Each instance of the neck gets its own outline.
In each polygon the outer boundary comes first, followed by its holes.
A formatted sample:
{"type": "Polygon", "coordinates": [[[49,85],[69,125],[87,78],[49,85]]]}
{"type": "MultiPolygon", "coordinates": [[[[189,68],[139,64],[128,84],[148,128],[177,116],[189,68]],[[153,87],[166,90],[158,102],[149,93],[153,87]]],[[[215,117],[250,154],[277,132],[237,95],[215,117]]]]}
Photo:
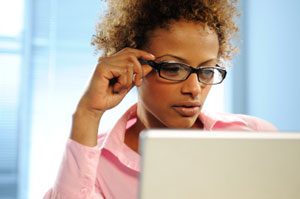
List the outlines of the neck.
{"type": "Polygon", "coordinates": [[[142,130],[146,129],[144,125],[139,118],[138,116],[135,124],[126,130],[125,136],[125,140],[124,141],[127,146],[137,153],[139,153],[139,134],[140,134],[142,130]]]}
{"type": "Polygon", "coordinates": [[[155,128],[167,128],[167,126],[166,126],[153,115],[149,111],[145,110],[148,109],[140,103],[138,103],[137,106],[137,116],[138,120],[144,127],[144,128],[148,129],[155,128]]]}
{"type": "Polygon", "coordinates": [[[125,140],[124,141],[126,145],[136,152],[139,153],[139,136],[142,130],[146,129],[155,128],[166,128],[164,125],[157,121],[157,119],[141,107],[138,102],[137,113],[137,119],[136,123],[126,130],[125,136],[125,140]]]}
{"type": "MultiPolygon", "coordinates": [[[[125,140],[124,141],[126,145],[136,152],[139,153],[139,136],[142,130],[146,129],[155,128],[168,128],[160,122],[155,118],[151,118],[155,116],[153,116],[138,105],[137,110],[137,119],[136,123],[126,130],[125,136],[125,140]]],[[[198,119],[197,119],[194,124],[191,128],[194,129],[203,129],[203,123],[198,119]]]]}

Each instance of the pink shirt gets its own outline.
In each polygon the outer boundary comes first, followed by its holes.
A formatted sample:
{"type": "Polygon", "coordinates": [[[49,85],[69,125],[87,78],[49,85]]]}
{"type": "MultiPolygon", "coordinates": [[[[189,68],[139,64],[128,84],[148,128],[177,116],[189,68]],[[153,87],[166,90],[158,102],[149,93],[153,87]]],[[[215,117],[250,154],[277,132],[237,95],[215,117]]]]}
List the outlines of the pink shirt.
{"type": "MultiPolygon", "coordinates": [[[[44,199],[99,199],[103,198],[108,199],[132,199],[137,198],[138,190],[138,183],[140,168],[140,155],[129,148],[124,142],[125,130],[135,123],[136,119],[136,104],[122,116],[110,132],[104,134],[100,134],[98,138],[98,144],[95,148],[82,145],[70,139],[68,140],[64,156],[54,187],[45,195],[44,199]]],[[[273,125],[263,120],[251,116],[222,113],[213,113],[203,112],[198,116],[204,126],[204,130],[231,130],[254,131],[278,131],[273,125]]]]}

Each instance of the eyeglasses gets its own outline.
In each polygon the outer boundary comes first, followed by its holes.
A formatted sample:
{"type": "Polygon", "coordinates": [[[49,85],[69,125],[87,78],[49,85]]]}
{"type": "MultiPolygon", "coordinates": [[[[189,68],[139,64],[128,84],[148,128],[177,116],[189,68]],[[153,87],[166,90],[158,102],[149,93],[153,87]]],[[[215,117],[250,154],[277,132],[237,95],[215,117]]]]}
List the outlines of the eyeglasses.
{"type": "Polygon", "coordinates": [[[172,61],[166,61],[156,62],[139,58],[139,62],[143,65],[147,64],[154,68],[158,73],[161,78],[172,81],[183,81],[187,79],[192,73],[196,73],[198,78],[198,82],[208,85],[214,85],[222,83],[226,76],[227,72],[225,68],[218,65],[214,66],[204,66],[197,68],[195,68],[189,65],[172,61]]]}

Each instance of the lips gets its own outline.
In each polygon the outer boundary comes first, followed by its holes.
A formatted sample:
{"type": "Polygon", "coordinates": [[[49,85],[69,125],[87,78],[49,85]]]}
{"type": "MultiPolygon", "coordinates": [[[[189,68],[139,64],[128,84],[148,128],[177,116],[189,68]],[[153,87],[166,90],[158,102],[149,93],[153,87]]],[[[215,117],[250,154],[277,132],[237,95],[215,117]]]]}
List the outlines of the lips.
{"type": "Polygon", "coordinates": [[[199,113],[201,105],[200,102],[196,102],[189,101],[185,102],[181,102],[174,105],[172,105],[172,108],[178,113],[182,116],[185,117],[190,117],[194,116],[199,113]]]}

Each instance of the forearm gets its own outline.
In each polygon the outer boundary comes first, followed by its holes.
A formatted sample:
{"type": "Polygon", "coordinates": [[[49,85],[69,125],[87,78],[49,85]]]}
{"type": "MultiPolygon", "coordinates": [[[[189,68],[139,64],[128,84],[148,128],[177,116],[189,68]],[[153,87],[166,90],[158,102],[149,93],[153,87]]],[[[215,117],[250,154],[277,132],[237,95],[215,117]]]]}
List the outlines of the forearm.
{"type": "Polygon", "coordinates": [[[66,150],[63,157],[62,163],[59,170],[55,183],[53,187],[46,195],[43,199],[75,199],[84,198],[86,199],[103,198],[100,194],[96,194],[98,191],[95,185],[97,174],[97,168],[99,160],[100,151],[98,147],[91,147],[82,145],[70,139],[67,142],[66,150]]]}
{"type": "Polygon", "coordinates": [[[97,145],[98,129],[100,120],[104,112],[98,111],[90,111],[87,109],[79,105],[74,114],[73,115],[73,119],[71,133],[70,138],[75,141],[83,145],[92,147],[97,145]]]}

